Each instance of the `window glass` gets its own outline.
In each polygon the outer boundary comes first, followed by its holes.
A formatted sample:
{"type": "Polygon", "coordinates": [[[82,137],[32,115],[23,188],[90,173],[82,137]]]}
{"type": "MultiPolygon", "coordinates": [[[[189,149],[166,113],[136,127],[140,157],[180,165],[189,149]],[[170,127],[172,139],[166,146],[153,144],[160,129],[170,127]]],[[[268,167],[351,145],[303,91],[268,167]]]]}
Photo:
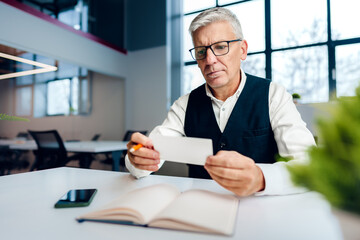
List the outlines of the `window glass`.
{"type": "Polygon", "coordinates": [[[246,73],[260,77],[266,78],[264,77],[266,76],[265,69],[265,54],[256,54],[252,55],[248,55],[246,59],[246,60],[241,63],[241,66],[245,73],[246,73]]]}
{"type": "Polygon", "coordinates": [[[360,16],[359,12],[360,6],[360,0],[331,0],[330,7],[331,11],[331,15],[332,39],[335,40],[341,39],[348,38],[360,37],[360,27],[358,26],[360,22],[360,16]]]}
{"type": "Polygon", "coordinates": [[[359,86],[360,80],[360,44],[353,44],[349,45],[340,46],[336,47],[336,82],[337,96],[355,96],[355,87],[359,86]]]}
{"type": "Polygon", "coordinates": [[[248,43],[248,52],[264,51],[265,47],[265,28],[264,11],[265,13],[264,6],[264,0],[253,0],[255,1],[250,1],[226,7],[230,10],[235,14],[236,14],[239,20],[242,27],[244,37],[248,43]]]}
{"type": "Polygon", "coordinates": [[[184,13],[186,13],[196,11],[216,6],[216,0],[195,0],[197,1],[191,0],[185,0],[183,1],[183,5],[184,13]]]}
{"type": "MultiPolygon", "coordinates": [[[[38,74],[36,74],[34,75],[35,79],[35,83],[39,83],[44,82],[55,79],[56,73],[56,71],[53,71],[44,73],[38,74]]],[[[55,60],[54,60],[50,58],[45,57],[38,55],[36,55],[37,62],[38,62],[50,65],[51,66],[55,66],[55,60]]]]}
{"type": "Polygon", "coordinates": [[[41,84],[34,84],[34,97],[33,102],[34,100],[33,109],[33,116],[36,118],[38,118],[46,116],[47,94],[47,90],[46,92],[47,86],[47,84],[43,83],[41,84]]]}
{"type": "Polygon", "coordinates": [[[71,78],[79,75],[79,67],[71,64],[59,61],[58,64],[57,77],[58,79],[67,78],[71,78]]]}
{"type": "Polygon", "coordinates": [[[193,60],[189,51],[189,49],[193,48],[194,47],[193,45],[191,36],[188,30],[192,20],[198,15],[196,14],[191,14],[193,15],[188,15],[183,17],[183,48],[184,50],[183,55],[183,59],[185,62],[188,61],[193,61],[193,60]]]}
{"type": "Polygon", "coordinates": [[[190,65],[184,67],[182,87],[182,95],[189,93],[192,90],[204,83],[205,83],[205,81],[201,72],[197,65],[190,65]]]}
{"type": "MultiPolygon", "coordinates": [[[[32,66],[34,65],[16,61],[14,62],[16,70],[16,71],[13,72],[20,72],[32,70],[33,70],[39,67],[32,66]]],[[[19,86],[24,85],[28,85],[33,83],[33,75],[27,75],[25,76],[17,77],[16,80],[16,85],[19,86]]],[[[25,53],[18,56],[24,59],[31,60],[33,61],[34,59],[34,54],[29,53],[25,53]]]]}
{"type": "Polygon", "coordinates": [[[70,79],[64,79],[62,80],[52,81],[47,84],[47,114],[50,115],[60,115],[65,114],[65,115],[69,114],[70,108],[70,79]]]}
{"type": "Polygon", "coordinates": [[[79,78],[77,77],[73,77],[71,83],[71,112],[72,114],[76,114],[78,113],[79,97],[79,78]]]}
{"type": "Polygon", "coordinates": [[[85,78],[86,79],[81,79],[80,90],[80,96],[81,94],[79,101],[80,101],[79,112],[83,114],[89,114],[91,110],[91,94],[90,96],[91,88],[91,83],[89,79],[85,78]]]}
{"type": "MultiPolygon", "coordinates": [[[[27,85],[31,85],[33,83],[33,79],[34,75],[25,75],[27,76],[16,77],[16,85],[18,86],[27,85]]],[[[31,68],[30,70],[32,70],[31,68]]]]}
{"type": "Polygon", "coordinates": [[[83,68],[83,66],[80,70],[80,74],[81,72],[80,76],[87,76],[88,74],[88,69],[87,68],[83,68]]]}
{"type": "Polygon", "coordinates": [[[221,5],[232,3],[237,2],[239,2],[239,0],[218,0],[218,4],[221,5]]]}
{"type": "Polygon", "coordinates": [[[329,88],[328,85],[328,61],[327,46],[321,46],[319,47],[301,48],[293,50],[274,52],[272,55],[272,80],[282,85],[291,93],[297,93],[301,95],[300,103],[321,102],[328,101],[329,88]]]}
{"type": "Polygon", "coordinates": [[[26,87],[20,87],[16,88],[15,95],[16,93],[16,115],[19,116],[30,116],[31,114],[32,93],[32,87],[30,86],[26,87]]]}
{"type": "Polygon", "coordinates": [[[87,29],[88,7],[85,3],[84,5],[82,0],[80,0],[74,8],[69,10],[60,12],[58,16],[58,20],[78,30],[83,30],[81,31],[87,32],[87,29]]]}
{"type": "Polygon", "coordinates": [[[271,0],[271,23],[272,31],[271,35],[272,39],[272,47],[273,49],[285,47],[296,46],[313,43],[324,42],[327,40],[327,7],[326,0],[304,0],[300,1],[278,0],[271,0]]]}
{"type": "Polygon", "coordinates": [[[80,30],[80,16],[79,12],[77,12],[72,9],[70,10],[61,12],[58,16],[58,20],[68,25],[73,27],[78,30],[80,30]]]}

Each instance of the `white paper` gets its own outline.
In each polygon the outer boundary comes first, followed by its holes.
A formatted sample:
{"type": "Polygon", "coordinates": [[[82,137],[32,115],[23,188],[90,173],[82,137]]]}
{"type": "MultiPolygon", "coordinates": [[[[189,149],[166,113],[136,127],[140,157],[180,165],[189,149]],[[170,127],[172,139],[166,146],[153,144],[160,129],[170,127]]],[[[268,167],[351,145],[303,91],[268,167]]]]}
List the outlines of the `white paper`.
{"type": "Polygon", "coordinates": [[[176,162],[193,164],[198,165],[204,165],[207,157],[213,155],[212,139],[181,137],[172,137],[159,135],[151,136],[155,150],[160,153],[160,159],[168,161],[176,162]]]}

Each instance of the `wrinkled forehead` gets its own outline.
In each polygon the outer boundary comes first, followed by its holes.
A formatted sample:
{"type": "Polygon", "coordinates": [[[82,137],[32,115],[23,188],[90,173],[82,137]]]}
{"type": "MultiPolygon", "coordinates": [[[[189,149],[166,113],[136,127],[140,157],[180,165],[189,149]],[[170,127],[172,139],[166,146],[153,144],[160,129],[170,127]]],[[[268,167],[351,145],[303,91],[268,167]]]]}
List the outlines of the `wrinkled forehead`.
{"type": "Polygon", "coordinates": [[[192,39],[194,46],[204,46],[212,44],[216,42],[232,40],[236,38],[236,34],[235,34],[231,25],[228,21],[217,21],[208,24],[199,28],[195,31],[193,32],[192,39]]]}

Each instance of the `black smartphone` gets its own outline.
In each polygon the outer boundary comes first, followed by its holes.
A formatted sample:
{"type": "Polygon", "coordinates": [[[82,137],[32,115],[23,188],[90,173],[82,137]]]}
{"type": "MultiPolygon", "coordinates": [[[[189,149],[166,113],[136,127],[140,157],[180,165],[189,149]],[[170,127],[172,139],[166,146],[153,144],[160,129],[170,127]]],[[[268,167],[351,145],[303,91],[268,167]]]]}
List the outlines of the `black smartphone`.
{"type": "Polygon", "coordinates": [[[60,208],[79,207],[84,207],[89,205],[93,199],[97,191],[97,189],[73,189],[71,190],[70,190],[65,194],[56,202],[55,207],[56,208],[60,208]]]}

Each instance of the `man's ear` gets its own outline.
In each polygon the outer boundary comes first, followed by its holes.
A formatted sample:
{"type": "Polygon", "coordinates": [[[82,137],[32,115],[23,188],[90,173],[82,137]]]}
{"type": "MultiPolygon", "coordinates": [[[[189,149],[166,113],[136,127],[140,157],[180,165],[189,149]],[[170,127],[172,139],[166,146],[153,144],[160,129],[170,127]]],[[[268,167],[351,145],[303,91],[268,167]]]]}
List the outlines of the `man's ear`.
{"type": "Polygon", "coordinates": [[[243,62],[246,59],[247,55],[248,48],[248,44],[246,40],[242,40],[240,43],[240,48],[241,54],[240,58],[243,62]]]}

